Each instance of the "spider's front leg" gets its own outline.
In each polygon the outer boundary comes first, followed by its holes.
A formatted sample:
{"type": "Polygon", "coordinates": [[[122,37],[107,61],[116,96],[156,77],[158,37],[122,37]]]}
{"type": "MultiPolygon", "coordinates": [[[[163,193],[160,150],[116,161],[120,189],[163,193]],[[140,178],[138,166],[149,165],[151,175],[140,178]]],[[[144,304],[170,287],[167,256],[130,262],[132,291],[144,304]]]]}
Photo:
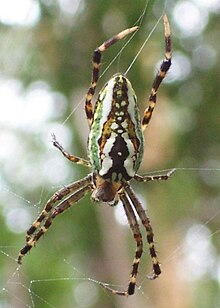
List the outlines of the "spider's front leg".
{"type": "Polygon", "coordinates": [[[92,189],[92,176],[90,173],[88,176],[61,189],[54,194],[48,201],[45,206],[43,210],[35,221],[28,230],[26,236],[26,245],[20,250],[18,258],[18,263],[21,264],[22,262],[22,258],[34,247],[36,243],[40,238],[48,229],[51,225],[53,219],[59,214],[80,200],[88,191],[92,189]],[[58,201],[60,203],[54,208],[54,207],[58,201]]]}
{"type": "Polygon", "coordinates": [[[154,244],[154,236],[150,221],[147,215],[140,202],[136,196],[134,192],[128,183],[127,182],[124,186],[125,190],[127,193],[139,217],[142,223],[146,230],[147,236],[147,241],[149,245],[149,250],[152,261],[153,267],[153,274],[148,276],[147,277],[152,280],[153,279],[157,278],[161,273],[160,265],[158,261],[156,252],[154,244]]]}
{"type": "Polygon", "coordinates": [[[130,280],[128,288],[127,294],[130,295],[134,294],[135,290],[136,282],[136,278],[138,273],[138,269],[140,261],[143,251],[143,244],[142,237],[138,223],[133,209],[131,205],[129,200],[124,191],[119,193],[119,197],[122,202],[126,215],[136,243],[136,250],[134,260],[133,259],[132,271],[130,275],[130,280]]]}
{"type": "Polygon", "coordinates": [[[120,199],[123,205],[126,215],[136,243],[136,249],[135,256],[133,261],[132,270],[130,276],[130,280],[129,285],[127,291],[121,291],[115,290],[109,287],[105,284],[101,283],[99,284],[103,287],[108,291],[114,294],[120,295],[124,296],[133,295],[135,291],[136,282],[136,278],[138,273],[138,269],[140,261],[143,251],[143,244],[142,237],[138,223],[134,211],[126,194],[123,188],[118,192],[119,198],[120,199]]]}

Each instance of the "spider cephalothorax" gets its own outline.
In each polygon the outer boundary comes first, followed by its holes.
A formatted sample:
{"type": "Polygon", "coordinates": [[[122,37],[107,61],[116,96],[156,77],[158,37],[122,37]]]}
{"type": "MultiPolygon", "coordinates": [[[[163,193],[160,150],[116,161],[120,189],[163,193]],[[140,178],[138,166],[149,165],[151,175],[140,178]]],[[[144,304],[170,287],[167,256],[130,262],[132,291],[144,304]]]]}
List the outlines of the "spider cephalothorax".
{"type": "Polygon", "coordinates": [[[92,100],[98,80],[102,53],[112,45],[130,33],[136,31],[138,27],[127,29],[105,42],[94,51],[93,58],[93,71],[92,80],[86,96],[85,109],[90,129],[88,141],[88,151],[89,161],[67,153],[53,135],[53,144],[61,151],[63,155],[71,161],[91,168],[92,172],[85,177],[62,188],[53,195],[47,202],[43,210],[28,230],[26,236],[26,244],[20,251],[17,262],[21,263],[23,257],[36,243],[52,224],[53,219],[83,198],[87,192],[92,191],[92,199],[114,205],[121,200],[137,246],[131,272],[129,285],[127,291],[119,291],[111,289],[104,284],[100,283],[106,290],[119,295],[130,295],[134,294],[139,263],[143,250],[143,244],[142,237],[135,213],[138,215],[146,231],[146,235],[153,266],[153,274],[149,277],[152,279],[157,278],[161,271],[154,246],[153,233],[151,225],[146,213],[131,187],[129,182],[132,178],[140,182],[145,182],[153,180],[166,180],[170,177],[174,170],[162,175],[141,176],[137,174],[142,160],[144,144],[143,137],[143,131],[147,126],[151,118],[156,102],[157,91],[171,64],[171,49],[170,30],[167,15],[163,16],[165,34],[165,59],[162,63],[159,71],[153,82],[148,104],[141,122],[135,93],[128,79],[122,74],[116,74],[109,80],[100,92],[98,99],[93,109],[92,100]]]}
{"type": "Polygon", "coordinates": [[[93,179],[94,189],[91,197],[93,201],[100,202],[105,202],[109,204],[110,205],[115,205],[118,200],[118,196],[117,192],[121,189],[122,185],[122,184],[120,181],[116,182],[115,181],[113,182],[106,180],[102,177],[94,173],[93,175],[93,179]]]}

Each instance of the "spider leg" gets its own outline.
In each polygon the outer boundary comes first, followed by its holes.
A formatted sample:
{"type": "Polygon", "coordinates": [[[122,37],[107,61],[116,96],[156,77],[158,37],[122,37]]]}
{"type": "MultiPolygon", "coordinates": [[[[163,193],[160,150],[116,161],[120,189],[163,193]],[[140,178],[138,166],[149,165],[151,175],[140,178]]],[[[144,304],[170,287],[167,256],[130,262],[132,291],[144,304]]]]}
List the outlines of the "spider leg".
{"type": "Polygon", "coordinates": [[[172,169],[168,171],[168,172],[164,174],[152,175],[143,176],[136,174],[133,178],[139,182],[147,182],[155,180],[168,180],[173,174],[176,170],[175,168],[172,169]]]}
{"type": "Polygon", "coordinates": [[[57,202],[61,201],[63,198],[70,194],[72,194],[76,191],[85,186],[89,186],[87,185],[90,184],[92,179],[92,175],[90,173],[89,175],[82,179],[68,185],[62,188],[55,193],[47,202],[43,210],[38,217],[27,231],[26,236],[26,242],[28,242],[29,241],[31,237],[45,220],[49,215],[52,211],[57,202]]]}
{"type": "Polygon", "coordinates": [[[127,218],[135,240],[137,245],[136,251],[135,253],[135,257],[133,261],[132,270],[130,277],[130,281],[129,283],[128,290],[126,291],[118,291],[111,288],[102,283],[99,284],[107,290],[114,294],[125,296],[132,295],[135,291],[136,279],[138,271],[139,262],[143,252],[143,244],[142,237],[136,217],[133,209],[128,198],[125,193],[123,189],[118,193],[119,197],[122,202],[127,218]]]}
{"type": "Polygon", "coordinates": [[[133,262],[131,275],[130,276],[130,280],[127,293],[130,295],[134,294],[136,282],[136,278],[138,273],[138,268],[141,256],[142,256],[143,250],[143,244],[142,237],[136,217],[133,209],[128,198],[125,193],[126,192],[119,192],[119,197],[122,202],[127,218],[135,240],[137,245],[135,255],[133,262]]]}
{"type": "Polygon", "coordinates": [[[53,144],[64,156],[65,157],[72,162],[76,163],[77,164],[83,165],[87,167],[91,167],[90,162],[86,160],[71,154],[67,152],[57,140],[55,134],[52,134],[52,140],[53,144]]]}
{"type": "Polygon", "coordinates": [[[165,15],[163,16],[165,35],[165,59],[162,63],[160,67],[160,69],[157,75],[154,80],[149,98],[149,106],[145,109],[144,114],[144,116],[142,122],[142,128],[143,130],[147,127],[152,115],[154,109],[156,104],[156,98],[157,92],[162,81],[166,75],[171,65],[171,43],[170,32],[170,28],[167,16],[165,15]]]}
{"type": "Polygon", "coordinates": [[[157,256],[155,249],[153,237],[154,237],[153,231],[151,226],[150,221],[146,214],[146,213],[137,197],[136,196],[134,192],[128,183],[125,183],[124,186],[125,190],[127,193],[137,213],[140,218],[142,223],[146,230],[147,234],[147,241],[149,245],[149,249],[153,265],[153,274],[147,278],[151,279],[154,279],[158,277],[161,273],[160,265],[158,261],[157,256]]]}
{"type": "Polygon", "coordinates": [[[85,104],[85,108],[87,119],[88,119],[89,127],[91,127],[93,120],[93,114],[92,99],[94,95],[99,77],[99,73],[101,62],[101,57],[103,52],[118,41],[122,39],[127,35],[137,30],[138,28],[137,26],[125,30],[121,32],[105,42],[96,49],[95,50],[93,54],[93,65],[92,78],[91,83],[86,96],[85,104]]]}
{"type": "Polygon", "coordinates": [[[73,183],[61,189],[52,196],[48,201],[39,216],[32,225],[27,232],[26,237],[26,244],[20,251],[18,258],[18,263],[21,264],[21,261],[24,256],[35,244],[44,232],[45,233],[51,224],[51,220],[61,213],[66,209],[77,202],[91,189],[92,175],[90,174],[83,179],[73,183]],[[54,207],[58,201],[61,201],[55,208],[54,207]],[[62,199],[67,196],[67,198],[62,201],[62,199]],[[42,226],[43,222],[45,224],[42,226]]]}

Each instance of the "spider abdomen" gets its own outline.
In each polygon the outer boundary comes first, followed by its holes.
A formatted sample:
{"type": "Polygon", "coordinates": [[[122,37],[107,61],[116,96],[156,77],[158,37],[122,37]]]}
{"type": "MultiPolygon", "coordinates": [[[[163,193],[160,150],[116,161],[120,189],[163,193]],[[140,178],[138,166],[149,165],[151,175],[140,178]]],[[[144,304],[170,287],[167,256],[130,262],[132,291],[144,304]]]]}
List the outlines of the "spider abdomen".
{"type": "Polygon", "coordinates": [[[104,179],[112,182],[132,179],[139,168],[143,154],[143,137],[136,96],[129,80],[121,74],[117,74],[110,79],[100,92],[98,99],[95,105],[94,117],[89,136],[88,146],[90,161],[95,171],[104,179]]]}

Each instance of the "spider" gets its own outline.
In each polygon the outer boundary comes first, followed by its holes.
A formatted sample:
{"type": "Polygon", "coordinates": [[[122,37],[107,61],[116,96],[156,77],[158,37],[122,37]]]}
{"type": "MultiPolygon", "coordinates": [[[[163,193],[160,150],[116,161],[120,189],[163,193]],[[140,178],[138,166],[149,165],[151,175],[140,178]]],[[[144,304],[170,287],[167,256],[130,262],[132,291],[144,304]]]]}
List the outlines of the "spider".
{"type": "Polygon", "coordinates": [[[136,174],[142,161],[144,144],[143,135],[143,130],[147,127],[152,115],[156,102],[156,96],[160,85],[171,65],[171,48],[170,29],[168,19],[165,14],[163,18],[165,35],[165,59],[162,63],[153,83],[147,107],[144,112],[143,118],[141,123],[135,92],[125,75],[119,73],[113,76],[105,85],[100,92],[94,108],[92,102],[98,80],[102,53],[111,46],[129,34],[138,30],[136,26],[125,30],[103,43],[94,51],[93,60],[92,80],[85,99],[85,110],[90,130],[88,140],[88,152],[89,160],[83,159],[69,153],[63,148],[53,134],[53,145],[69,160],[77,164],[91,167],[92,171],[87,176],[60,189],[47,201],[43,210],[28,230],[26,236],[26,244],[20,251],[17,262],[21,264],[23,258],[35,245],[40,238],[50,227],[55,218],[82,199],[88,192],[92,192],[92,200],[106,203],[111,206],[116,205],[117,201],[121,201],[136,243],[136,250],[128,287],[126,291],[113,290],[104,283],[99,284],[112,293],[125,296],[134,294],[139,263],[143,252],[143,240],[135,213],[138,215],[146,231],[146,236],[149,247],[149,252],[152,260],[153,272],[148,278],[154,279],[160,275],[161,271],[154,244],[152,227],[145,211],[129,183],[132,178],[141,183],[156,180],[166,180],[173,174],[174,169],[162,175],[153,175],[143,176],[136,174]]]}

